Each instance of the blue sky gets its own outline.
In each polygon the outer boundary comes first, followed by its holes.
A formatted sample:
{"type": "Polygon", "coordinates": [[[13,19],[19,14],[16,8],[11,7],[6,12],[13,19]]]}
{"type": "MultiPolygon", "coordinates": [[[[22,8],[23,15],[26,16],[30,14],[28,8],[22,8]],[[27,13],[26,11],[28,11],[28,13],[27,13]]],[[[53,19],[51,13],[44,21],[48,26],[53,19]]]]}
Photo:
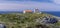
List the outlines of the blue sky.
{"type": "Polygon", "coordinates": [[[0,11],[17,11],[27,9],[32,9],[32,10],[36,8],[40,9],[42,11],[60,11],[60,0],[0,0],[0,11]]]}

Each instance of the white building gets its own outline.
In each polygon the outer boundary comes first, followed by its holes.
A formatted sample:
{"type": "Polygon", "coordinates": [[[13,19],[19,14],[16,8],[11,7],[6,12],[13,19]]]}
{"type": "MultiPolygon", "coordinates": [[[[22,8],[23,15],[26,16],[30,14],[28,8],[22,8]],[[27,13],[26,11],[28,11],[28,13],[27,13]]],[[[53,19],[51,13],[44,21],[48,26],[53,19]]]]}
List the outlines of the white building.
{"type": "Polygon", "coordinates": [[[35,10],[34,8],[34,13],[43,13],[41,12],[40,12],[38,8],[36,8],[35,10]]]}
{"type": "Polygon", "coordinates": [[[32,10],[24,10],[23,13],[32,13],[32,10]]]}

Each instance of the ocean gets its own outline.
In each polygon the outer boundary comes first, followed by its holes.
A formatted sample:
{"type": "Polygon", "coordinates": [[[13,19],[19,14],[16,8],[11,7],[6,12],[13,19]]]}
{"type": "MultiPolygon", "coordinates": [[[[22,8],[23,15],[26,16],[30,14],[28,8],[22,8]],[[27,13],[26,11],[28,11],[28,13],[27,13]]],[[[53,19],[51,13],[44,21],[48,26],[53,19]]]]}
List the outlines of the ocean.
{"type": "Polygon", "coordinates": [[[55,16],[56,16],[60,17],[60,12],[44,12],[55,16]]]}
{"type": "MultiPolygon", "coordinates": [[[[60,12],[53,12],[49,11],[51,12],[44,11],[44,13],[46,13],[56,16],[60,17],[60,12]]],[[[0,11],[0,14],[12,13],[14,13],[14,11],[0,11]]],[[[21,13],[23,12],[19,12],[17,13],[21,13]]]]}

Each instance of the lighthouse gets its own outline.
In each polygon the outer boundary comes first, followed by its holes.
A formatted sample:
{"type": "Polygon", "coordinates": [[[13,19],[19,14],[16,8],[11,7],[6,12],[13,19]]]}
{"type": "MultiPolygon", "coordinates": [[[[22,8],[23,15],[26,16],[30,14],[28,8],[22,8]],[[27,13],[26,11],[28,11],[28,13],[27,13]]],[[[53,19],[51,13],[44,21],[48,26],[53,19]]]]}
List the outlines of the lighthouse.
{"type": "Polygon", "coordinates": [[[35,10],[34,8],[34,13],[41,13],[37,7],[35,10]]]}
{"type": "Polygon", "coordinates": [[[39,11],[39,9],[37,7],[35,10],[34,8],[34,13],[38,13],[39,11]]]}

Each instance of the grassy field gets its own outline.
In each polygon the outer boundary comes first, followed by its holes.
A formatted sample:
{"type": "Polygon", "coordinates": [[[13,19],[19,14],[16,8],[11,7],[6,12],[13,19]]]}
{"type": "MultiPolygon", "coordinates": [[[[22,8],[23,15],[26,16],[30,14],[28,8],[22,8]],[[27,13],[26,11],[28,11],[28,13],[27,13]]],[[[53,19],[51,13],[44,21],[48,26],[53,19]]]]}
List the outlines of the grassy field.
{"type": "MultiPolygon", "coordinates": [[[[40,23],[36,23],[36,19],[41,18],[39,19],[43,19],[43,17],[47,16],[44,14],[30,13],[23,14],[19,13],[11,13],[9,14],[0,14],[0,23],[1,23],[5,24],[7,28],[38,28],[35,26],[40,25],[42,25],[40,23]]],[[[48,26],[44,26],[42,27],[46,27],[48,26]]],[[[49,26],[47,27],[49,28],[49,26]]],[[[60,25],[60,24],[59,23],[59,25],[60,25]]]]}

